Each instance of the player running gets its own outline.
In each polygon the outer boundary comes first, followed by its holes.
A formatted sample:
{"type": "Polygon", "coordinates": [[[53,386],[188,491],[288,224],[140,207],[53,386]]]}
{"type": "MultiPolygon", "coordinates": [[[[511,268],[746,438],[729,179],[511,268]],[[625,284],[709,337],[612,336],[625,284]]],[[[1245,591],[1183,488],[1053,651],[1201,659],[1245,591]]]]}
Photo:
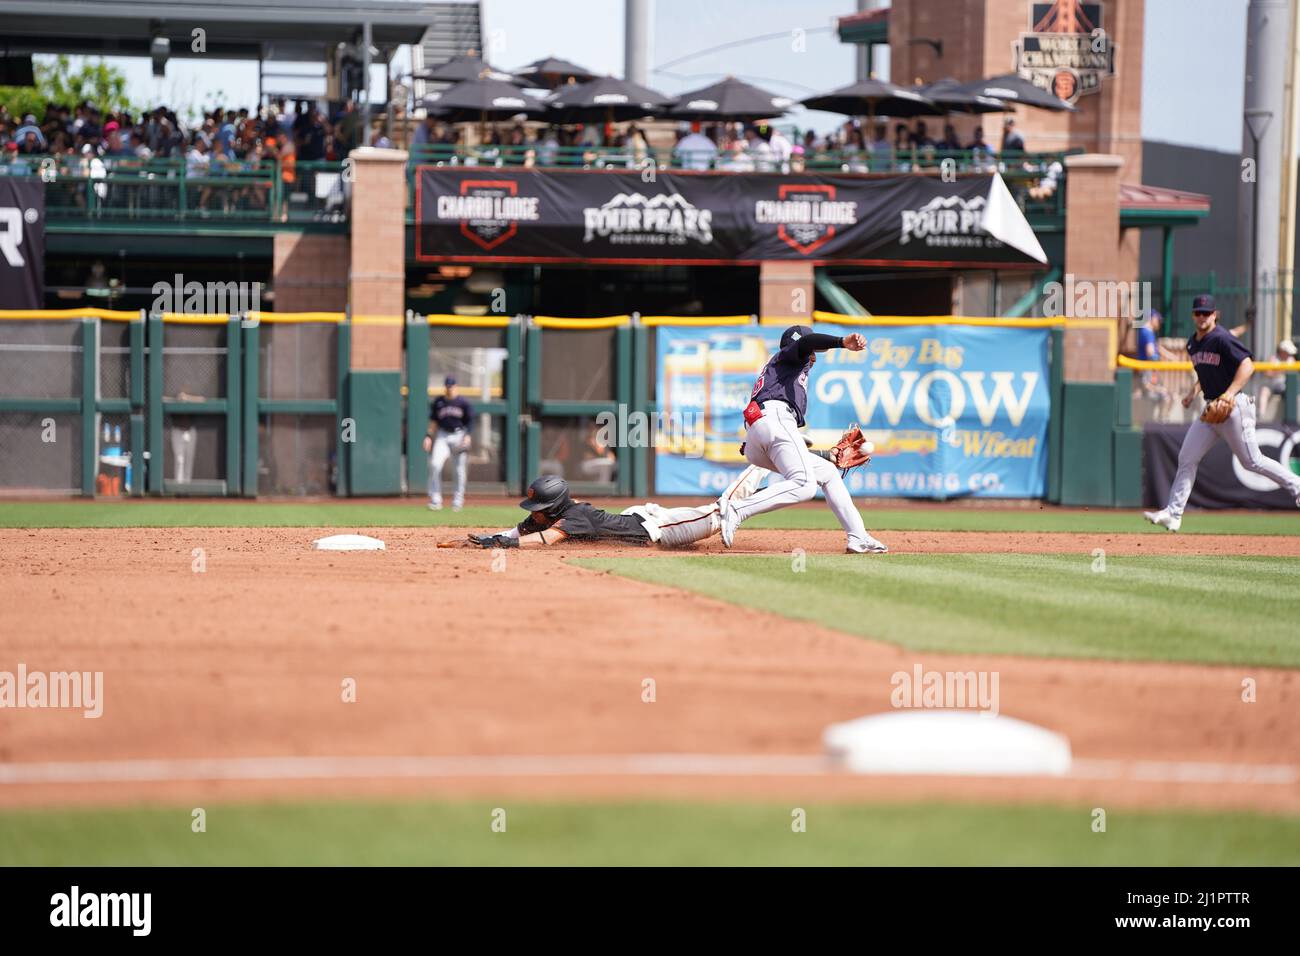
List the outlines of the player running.
{"type": "Polygon", "coordinates": [[[742,499],[725,492],[719,500],[722,510],[720,531],[725,546],[731,548],[738,525],[749,517],[814,498],[819,486],[847,536],[846,550],[851,553],[886,553],[887,547],[868,533],[836,466],[809,450],[798,430],[805,422],[808,377],[817,353],[836,347],[861,352],[866,346],[866,339],[859,332],[842,337],[816,333],[809,327],[795,325],[783,331],[779,350],[771,357],[756,380],[744,416],[748,430],[743,448],[746,460],[760,468],[778,473],[783,480],[770,482],[762,491],[742,499]]]}
{"type": "Polygon", "coordinates": [[[1232,333],[1218,325],[1219,315],[1212,295],[1198,295],[1192,303],[1196,330],[1187,343],[1197,380],[1182,401],[1184,408],[1189,407],[1199,389],[1208,403],[1200,419],[1192,423],[1181,445],[1177,469],[1166,508],[1156,512],[1144,512],[1146,519],[1173,532],[1177,532],[1200,462],[1218,439],[1223,439],[1243,466],[1250,471],[1267,477],[1286,489],[1300,507],[1300,477],[1260,452],[1255,436],[1256,410],[1254,399],[1241,393],[1254,371],[1251,353],[1232,333]]]}

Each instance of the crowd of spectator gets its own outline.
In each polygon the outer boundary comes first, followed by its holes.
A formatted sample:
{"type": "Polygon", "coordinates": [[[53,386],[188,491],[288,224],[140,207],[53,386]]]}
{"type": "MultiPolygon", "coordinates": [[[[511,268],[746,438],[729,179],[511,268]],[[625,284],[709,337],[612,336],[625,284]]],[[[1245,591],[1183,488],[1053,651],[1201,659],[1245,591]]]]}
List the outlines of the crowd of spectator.
{"type": "Polygon", "coordinates": [[[341,160],[362,138],[365,122],[355,103],[348,102],[327,116],[313,100],[279,100],[258,110],[215,108],[189,123],[164,105],[138,115],[126,110],[101,111],[88,100],[71,107],[49,102],[39,123],[35,115],[14,116],[0,103],[0,168],[0,172],[25,173],[52,169],[52,174],[102,178],[108,169],[142,167],[154,160],[183,160],[188,177],[203,179],[230,177],[259,180],[238,186],[213,183],[200,189],[199,209],[265,208],[269,200],[266,175],[278,164],[281,181],[290,187],[296,182],[298,162],[341,160]]]}
{"type": "MultiPolygon", "coordinates": [[[[655,149],[638,124],[593,123],[567,126],[556,125],[496,124],[470,134],[475,142],[468,142],[462,130],[431,115],[416,126],[411,139],[412,148],[454,156],[453,161],[479,164],[537,166],[641,166],[647,161],[693,170],[717,169],[734,172],[800,172],[811,169],[853,172],[903,172],[936,168],[944,158],[955,158],[963,169],[988,170],[1004,167],[1006,160],[1023,166],[1025,144],[1011,117],[1005,120],[999,149],[986,142],[983,128],[978,126],[964,142],[952,123],[943,123],[942,138],[932,138],[926,120],[895,123],[891,137],[888,123],[849,121],[823,137],[810,130],[802,135],[765,122],[749,123],[682,124],[676,129],[674,144],[655,149]]],[[[1025,170],[1039,177],[1031,190],[1037,200],[1053,194],[1062,170],[1050,164],[1025,170]]]]}

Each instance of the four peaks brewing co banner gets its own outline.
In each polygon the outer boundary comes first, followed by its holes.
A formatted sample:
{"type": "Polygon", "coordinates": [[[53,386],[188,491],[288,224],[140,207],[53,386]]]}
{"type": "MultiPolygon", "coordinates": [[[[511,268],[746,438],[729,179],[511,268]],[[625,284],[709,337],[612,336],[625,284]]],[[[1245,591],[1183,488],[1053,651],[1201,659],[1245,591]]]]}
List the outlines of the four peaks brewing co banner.
{"type": "MultiPolygon", "coordinates": [[[[876,447],[870,465],[852,471],[846,480],[853,495],[921,498],[986,497],[1036,498],[1045,495],[1049,411],[1048,372],[1049,333],[1046,329],[922,325],[868,330],[868,348],[859,353],[837,350],[819,354],[808,379],[808,433],[815,448],[830,448],[850,423],[857,422],[876,447]]],[[[655,491],[659,494],[709,495],[719,493],[746,464],[738,448],[744,439],[743,408],[748,404],[755,376],[778,346],[782,327],[662,327],[657,328],[657,395],[660,416],[655,461],[655,491]]],[[[818,331],[841,336],[846,328],[817,326],[818,331]]]]}
{"type": "Polygon", "coordinates": [[[44,309],[44,184],[40,179],[0,176],[0,309],[44,309]]]}
{"type": "Polygon", "coordinates": [[[1046,256],[1000,176],[976,176],[945,183],[937,177],[907,176],[871,179],[849,176],[701,173],[659,173],[648,182],[639,171],[629,173],[423,166],[418,172],[416,256],[419,261],[471,261],[734,264],[786,259],[869,265],[1014,267],[1046,262],[1046,256]]]}

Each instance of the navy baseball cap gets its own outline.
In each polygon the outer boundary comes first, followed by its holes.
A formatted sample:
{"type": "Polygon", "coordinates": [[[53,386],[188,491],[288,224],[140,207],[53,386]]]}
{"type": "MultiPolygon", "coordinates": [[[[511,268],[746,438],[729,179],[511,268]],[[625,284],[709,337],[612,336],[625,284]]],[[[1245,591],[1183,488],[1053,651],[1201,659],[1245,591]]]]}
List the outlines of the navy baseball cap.
{"type": "Polygon", "coordinates": [[[792,343],[807,335],[812,334],[813,330],[806,326],[797,325],[787,328],[783,333],[780,342],[780,348],[783,349],[792,343]]]}
{"type": "Polygon", "coordinates": [[[1192,313],[1212,313],[1218,310],[1213,296],[1209,294],[1202,294],[1195,297],[1193,301],[1192,308],[1192,313]]]}
{"type": "Polygon", "coordinates": [[[457,384],[456,377],[449,375],[445,377],[444,383],[445,387],[451,387],[457,384]]]}

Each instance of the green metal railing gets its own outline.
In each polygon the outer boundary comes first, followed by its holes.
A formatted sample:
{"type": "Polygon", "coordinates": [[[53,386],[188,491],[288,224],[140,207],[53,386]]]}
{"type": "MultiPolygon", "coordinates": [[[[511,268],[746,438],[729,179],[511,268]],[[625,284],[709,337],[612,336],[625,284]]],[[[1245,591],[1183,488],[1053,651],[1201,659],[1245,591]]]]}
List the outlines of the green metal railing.
{"type": "Polygon", "coordinates": [[[25,157],[0,165],[0,175],[40,177],[45,183],[47,217],[54,223],[79,220],[129,221],[340,222],[347,217],[341,161],[299,162],[286,167],[276,160],[210,162],[199,166],[182,158],[142,159],[131,157],[77,158],[25,157]]]}
{"type": "MultiPolygon", "coordinates": [[[[1164,315],[1161,337],[1188,337],[1194,329],[1191,314],[1192,301],[1198,294],[1214,295],[1224,326],[1235,327],[1246,322],[1252,291],[1248,278],[1224,276],[1212,272],[1205,274],[1173,274],[1170,301],[1164,301],[1160,277],[1149,277],[1142,281],[1150,283],[1153,294],[1154,304],[1164,315]]],[[[1277,316],[1278,326],[1284,337],[1295,338],[1300,332],[1295,320],[1294,301],[1294,272],[1287,271],[1270,275],[1255,292],[1257,299],[1257,313],[1261,315],[1271,313],[1277,316]]],[[[1257,357],[1261,359],[1271,357],[1261,353],[1257,357]]]]}

